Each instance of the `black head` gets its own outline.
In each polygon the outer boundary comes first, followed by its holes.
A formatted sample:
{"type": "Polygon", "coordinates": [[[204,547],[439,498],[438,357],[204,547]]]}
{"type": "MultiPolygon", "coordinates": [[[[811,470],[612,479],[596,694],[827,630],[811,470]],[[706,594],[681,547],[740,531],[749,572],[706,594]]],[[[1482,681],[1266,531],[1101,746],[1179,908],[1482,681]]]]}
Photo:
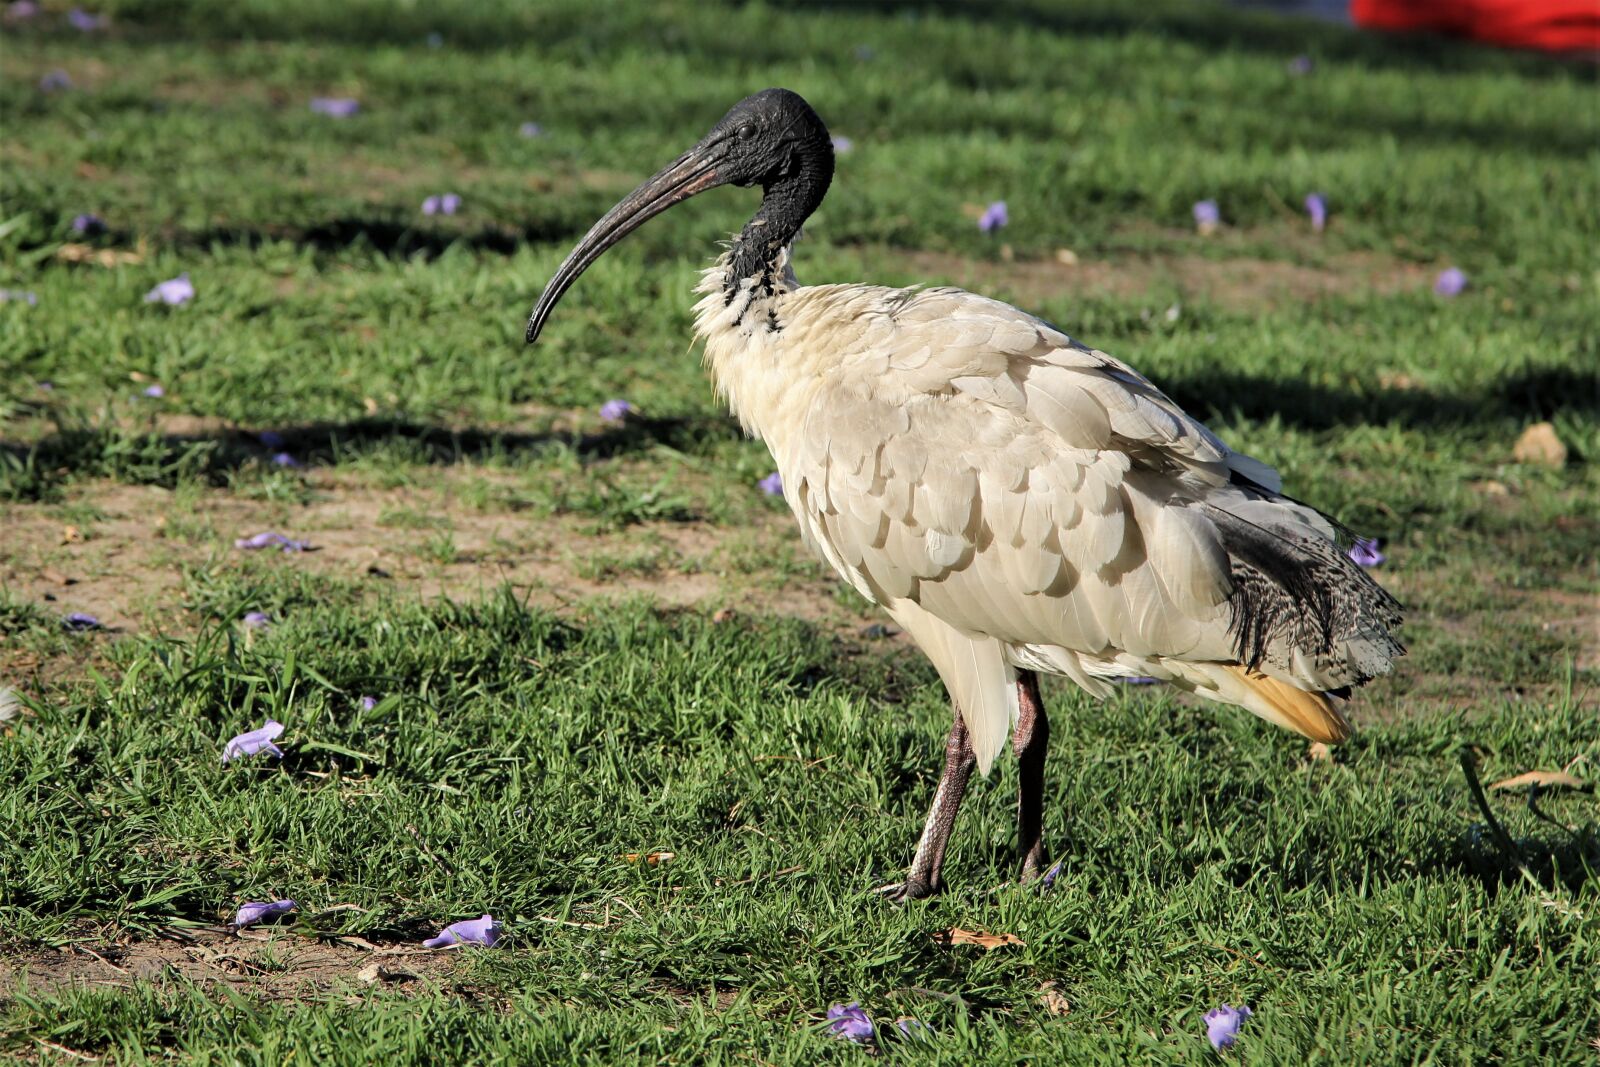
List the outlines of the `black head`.
{"type": "Polygon", "coordinates": [[[752,270],[774,249],[788,243],[825,196],[833,171],[833,151],[827,128],[806,101],[793,91],[773,88],[759,92],[737,103],[691,150],[629,194],[596,223],[562,263],[544,291],[529,320],[525,339],[534,342],[558,300],[581,274],[607,250],[648,219],[701,192],[725,184],[763,187],[763,204],[735,247],[735,271],[752,270]]]}

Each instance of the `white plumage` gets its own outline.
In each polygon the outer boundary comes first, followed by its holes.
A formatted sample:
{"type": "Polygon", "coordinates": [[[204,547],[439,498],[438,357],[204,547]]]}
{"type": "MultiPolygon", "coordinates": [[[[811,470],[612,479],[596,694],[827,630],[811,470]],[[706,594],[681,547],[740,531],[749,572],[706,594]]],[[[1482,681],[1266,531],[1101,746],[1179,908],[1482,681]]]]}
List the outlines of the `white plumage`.
{"type": "MultiPolygon", "coordinates": [[[[1236,485],[1236,477],[1275,492],[1280,480],[1267,465],[1232,451],[1131,367],[1008,305],[954,288],[901,289],[864,285],[798,286],[784,251],[774,291],[725,301],[728,256],[704,273],[695,325],[716,384],[746,429],[769,444],[805,542],[866,598],[882,606],[931,658],[963,714],[980,770],[986,774],[1017,716],[1016,669],[1045,670],[1105,696],[1108,678],[1149,675],[1328,741],[1343,736],[1336,710],[1323,722],[1288,721],[1281,707],[1241,675],[1230,600],[1235,591],[1223,535],[1199,505],[1235,512],[1258,526],[1332,544],[1333,530],[1316,511],[1236,485]]],[[[1356,663],[1387,665],[1393,644],[1377,623],[1351,638],[1348,656],[1313,659],[1270,645],[1259,670],[1296,690],[1325,691],[1363,680],[1356,663]]]]}

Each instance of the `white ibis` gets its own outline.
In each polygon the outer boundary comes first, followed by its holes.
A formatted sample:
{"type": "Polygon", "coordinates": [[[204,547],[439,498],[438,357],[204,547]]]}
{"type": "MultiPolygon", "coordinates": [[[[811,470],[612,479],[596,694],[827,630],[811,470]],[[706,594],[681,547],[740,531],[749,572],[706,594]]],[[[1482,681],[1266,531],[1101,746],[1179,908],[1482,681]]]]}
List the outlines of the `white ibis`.
{"type": "Polygon", "coordinates": [[[1238,706],[1320,742],[1340,742],[1350,730],[1335,701],[1380,674],[1404,651],[1389,631],[1400,621],[1399,605],[1340,550],[1331,520],[1282,494],[1275,470],[1231,449],[1136,371],[1018,308],[953,288],[896,288],[859,284],[800,286],[791,267],[791,244],[830,186],[835,161],[828,131],[813,109],[795,92],[770,88],[736,104],[697,145],[609,210],[563,261],[532,313],[525,337],[533,343],[560,297],[600,255],[648,219],[713,186],[762,186],[763,198],[751,221],[702,277],[695,326],[716,384],[747,431],[768,443],[804,540],[860,593],[884,609],[934,663],[956,707],[942,776],[908,877],[888,890],[903,900],[939,890],[944,853],[971,770],[986,774],[1010,732],[1022,766],[1017,830],[1024,881],[1042,868],[1041,814],[1048,727],[1037,672],[1061,675],[1102,698],[1115,680],[1146,675],[1211,700],[1238,706]]]}

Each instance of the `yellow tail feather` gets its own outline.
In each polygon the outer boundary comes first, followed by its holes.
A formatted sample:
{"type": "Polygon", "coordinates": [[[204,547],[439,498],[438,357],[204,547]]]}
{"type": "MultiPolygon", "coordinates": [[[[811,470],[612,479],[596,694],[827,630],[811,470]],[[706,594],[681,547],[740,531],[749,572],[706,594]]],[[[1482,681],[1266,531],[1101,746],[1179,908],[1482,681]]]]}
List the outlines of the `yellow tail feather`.
{"type": "Polygon", "coordinates": [[[1260,703],[1249,707],[1255,712],[1312,740],[1331,744],[1346,740],[1352,731],[1349,724],[1326,696],[1320,693],[1304,691],[1241,665],[1224,665],[1223,669],[1239,680],[1260,703]]]}

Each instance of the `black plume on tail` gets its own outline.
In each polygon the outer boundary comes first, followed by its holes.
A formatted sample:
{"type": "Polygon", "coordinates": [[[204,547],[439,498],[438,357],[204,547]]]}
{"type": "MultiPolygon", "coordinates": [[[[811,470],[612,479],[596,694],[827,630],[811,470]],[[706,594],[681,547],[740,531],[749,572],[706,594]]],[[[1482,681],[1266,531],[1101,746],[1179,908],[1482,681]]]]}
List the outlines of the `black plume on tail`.
{"type": "Polygon", "coordinates": [[[1264,663],[1287,667],[1295,651],[1310,660],[1337,685],[1362,683],[1387,670],[1389,661],[1405,652],[1390,632],[1401,621],[1401,605],[1343,552],[1335,542],[1289,526],[1262,526],[1217,507],[1208,507],[1207,514],[1215,522],[1229,557],[1234,585],[1232,632],[1241,662],[1256,670],[1264,663]]]}

